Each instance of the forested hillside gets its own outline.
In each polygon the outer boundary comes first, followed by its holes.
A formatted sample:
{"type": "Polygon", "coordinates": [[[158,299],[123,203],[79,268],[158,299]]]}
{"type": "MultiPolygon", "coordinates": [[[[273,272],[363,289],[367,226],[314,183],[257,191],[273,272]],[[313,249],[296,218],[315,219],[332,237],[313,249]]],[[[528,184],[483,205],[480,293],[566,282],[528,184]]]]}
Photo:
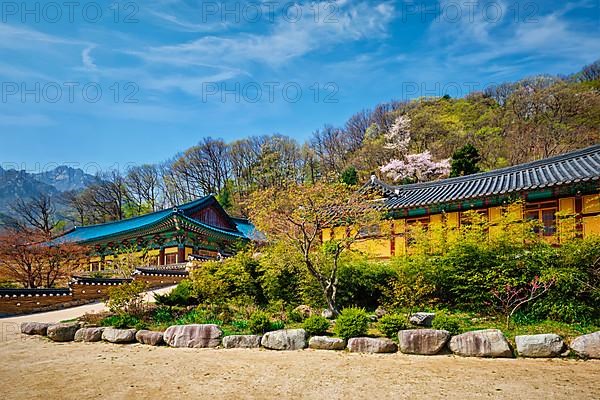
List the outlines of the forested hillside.
{"type": "Polygon", "coordinates": [[[199,144],[161,164],[134,167],[125,172],[113,171],[83,191],[67,193],[63,201],[69,206],[71,220],[78,225],[102,222],[128,217],[184,202],[208,194],[217,194],[223,205],[235,214],[245,215],[245,200],[254,190],[322,180],[361,184],[373,173],[388,181],[399,183],[421,181],[497,168],[542,158],[598,143],[600,139],[600,61],[570,76],[536,76],[513,83],[506,83],[460,98],[425,98],[402,102],[392,101],[356,113],[342,126],[326,125],[312,133],[309,140],[303,143],[282,134],[249,137],[229,143],[217,138],[203,138],[199,144]]]}

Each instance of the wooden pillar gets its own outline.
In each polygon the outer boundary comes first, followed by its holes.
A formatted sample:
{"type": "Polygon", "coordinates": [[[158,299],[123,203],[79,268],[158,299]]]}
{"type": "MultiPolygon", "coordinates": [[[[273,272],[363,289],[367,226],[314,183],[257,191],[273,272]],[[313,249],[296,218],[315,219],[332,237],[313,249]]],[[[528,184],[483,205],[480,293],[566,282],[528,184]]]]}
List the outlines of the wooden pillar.
{"type": "Polygon", "coordinates": [[[160,266],[164,266],[165,264],[165,251],[164,247],[161,246],[159,251],[158,264],[160,266]]]}
{"type": "Polygon", "coordinates": [[[583,200],[580,192],[578,192],[575,198],[575,202],[576,224],[576,235],[579,239],[583,237],[583,222],[582,218],[583,204],[583,200]]]}
{"type": "Polygon", "coordinates": [[[177,263],[181,263],[185,262],[185,247],[183,244],[179,244],[178,247],[177,263]]]}

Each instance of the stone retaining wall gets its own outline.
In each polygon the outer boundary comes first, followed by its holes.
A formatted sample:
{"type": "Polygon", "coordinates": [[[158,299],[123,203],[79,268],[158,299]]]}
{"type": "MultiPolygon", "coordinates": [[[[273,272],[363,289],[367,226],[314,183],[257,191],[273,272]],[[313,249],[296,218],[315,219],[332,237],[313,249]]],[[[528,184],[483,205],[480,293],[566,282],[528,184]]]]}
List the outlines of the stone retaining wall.
{"type": "MultiPolygon", "coordinates": [[[[166,345],[172,347],[197,348],[263,348],[269,350],[285,351],[302,350],[308,347],[317,350],[341,350],[346,349],[350,352],[367,353],[400,353],[431,356],[437,354],[448,354],[441,351],[450,338],[449,349],[454,355],[469,357],[511,358],[515,356],[501,331],[492,329],[466,332],[451,338],[447,331],[423,330],[399,331],[399,346],[388,338],[357,337],[346,340],[328,337],[310,337],[304,329],[285,329],[267,332],[263,335],[238,335],[223,337],[223,332],[218,325],[210,324],[172,325],[164,332],[130,329],[117,329],[109,327],[81,327],[79,323],[61,324],[47,324],[31,322],[21,323],[21,333],[29,335],[46,335],[53,341],[104,341],[122,344],[137,342],[148,345],[166,345]]],[[[600,358],[600,331],[576,337],[568,347],[559,336],[552,334],[517,336],[518,356],[548,358],[575,355],[582,359],[600,358]]]]}

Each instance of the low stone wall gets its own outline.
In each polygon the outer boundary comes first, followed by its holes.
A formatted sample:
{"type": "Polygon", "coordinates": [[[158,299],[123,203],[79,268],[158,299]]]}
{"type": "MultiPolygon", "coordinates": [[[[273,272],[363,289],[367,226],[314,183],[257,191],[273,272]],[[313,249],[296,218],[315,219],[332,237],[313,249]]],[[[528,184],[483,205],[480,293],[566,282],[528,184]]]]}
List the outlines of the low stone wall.
{"type": "Polygon", "coordinates": [[[132,279],[96,278],[75,276],[69,284],[69,288],[55,289],[0,289],[0,317],[5,316],[25,314],[48,311],[76,306],[106,299],[110,288],[135,280],[144,281],[152,289],[176,285],[188,276],[187,271],[159,270],[146,269],[138,270],[132,279]]]}
{"type": "Polygon", "coordinates": [[[54,310],[81,305],[91,302],[90,300],[83,298],[76,298],[70,289],[48,290],[43,289],[29,290],[20,290],[4,289],[0,291],[0,316],[14,315],[54,310]]]}
{"type": "MultiPolygon", "coordinates": [[[[263,348],[269,350],[302,350],[308,347],[315,350],[345,350],[358,353],[400,353],[424,355],[449,354],[443,350],[448,343],[448,349],[456,356],[501,358],[514,357],[512,350],[503,334],[498,330],[487,330],[473,331],[451,337],[447,331],[439,331],[427,329],[403,331],[399,331],[399,345],[387,338],[358,337],[345,340],[331,337],[317,336],[310,337],[304,329],[286,329],[268,332],[263,335],[243,335],[223,336],[223,332],[219,326],[212,324],[172,325],[164,332],[130,329],[117,329],[110,327],[81,327],[79,323],[63,324],[49,324],[26,322],[21,325],[22,334],[47,336],[54,341],[78,341],[95,342],[103,340],[109,342],[123,344],[136,342],[149,345],[166,345],[170,347],[199,348],[263,348]]],[[[600,359],[600,331],[577,337],[567,346],[559,336],[552,334],[517,336],[518,356],[543,358],[564,357],[572,354],[584,359],[592,358],[600,359]]]]}

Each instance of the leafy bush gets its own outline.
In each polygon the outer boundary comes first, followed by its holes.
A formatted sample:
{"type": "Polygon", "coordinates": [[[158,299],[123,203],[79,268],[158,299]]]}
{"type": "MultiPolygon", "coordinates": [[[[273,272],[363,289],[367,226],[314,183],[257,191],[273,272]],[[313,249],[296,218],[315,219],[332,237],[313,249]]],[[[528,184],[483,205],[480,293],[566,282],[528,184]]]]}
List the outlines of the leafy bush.
{"type": "Polygon", "coordinates": [[[452,335],[457,335],[461,333],[461,329],[459,321],[457,318],[447,315],[443,313],[437,313],[432,322],[433,329],[442,330],[446,330],[452,335]]]}
{"type": "Polygon", "coordinates": [[[179,318],[176,322],[178,325],[195,324],[211,324],[222,325],[223,321],[219,319],[209,310],[204,309],[198,306],[197,308],[186,313],[179,318]]]}
{"type": "Polygon", "coordinates": [[[293,310],[287,313],[287,317],[288,321],[299,323],[304,321],[304,315],[297,311],[293,310]]]}
{"type": "Polygon", "coordinates": [[[113,287],[109,289],[109,298],[107,305],[110,311],[122,314],[131,314],[138,317],[142,315],[144,311],[144,303],[142,294],[146,289],[146,284],[141,281],[132,281],[132,282],[113,287]]]}
{"type": "Polygon", "coordinates": [[[176,306],[181,306],[181,307],[198,304],[198,300],[193,292],[193,286],[191,280],[183,280],[172,290],[168,293],[163,295],[155,294],[154,296],[158,305],[163,305],[171,307],[176,306]]]}
{"type": "Polygon", "coordinates": [[[336,320],[334,328],[334,333],[341,338],[346,339],[354,337],[363,336],[367,333],[370,321],[369,316],[363,308],[344,308],[336,320]]]}
{"type": "Polygon", "coordinates": [[[249,326],[248,321],[242,320],[235,320],[237,321],[232,321],[231,324],[235,331],[238,332],[244,332],[248,330],[249,328],[249,326]]]}
{"type": "Polygon", "coordinates": [[[100,323],[101,326],[110,326],[119,329],[133,328],[139,325],[141,321],[138,317],[128,314],[117,314],[104,318],[100,323]]]}
{"type": "Polygon", "coordinates": [[[557,248],[553,249],[556,254],[556,260],[553,266],[545,271],[545,276],[552,276],[555,280],[555,284],[551,290],[531,307],[531,312],[536,319],[549,319],[571,323],[582,323],[587,324],[600,322],[600,274],[600,236],[591,236],[584,239],[573,239],[557,248]]]}
{"type": "Polygon", "coordinates": [[[184,314],[176,320],[176,324],[178,325],[199,324],[204,323],[204,315],[203,315],[196,310],[192,310],[184,314]]]}
{"type": "Polygon", "coordinates": [[[172,322],[173,320],[173,315],[172,311],[168,308],[163,306],[158,306],[155,310],[153,314],[153,321],[157,323],[158,324],[168,324],[172,322]]]}
{"type": "Polygon", "coordinates": [[[397,338],[399,330],[404,330],[408,328],[408,325],[406,321],[406,317],[400,314],[387,314],[379,319],[378,324],[379,329],[386,337],[391,338],[397,338]]]}
{"type": "Polygon", "coordinates": [[[301,265],[301,261],[294,252],[290,252],[288,247],[279,242],[275,242],[262,251],[262,256],[260,260],[260,282],[263,292],[268,303],[272,303],[280,301],[290,308],[303,304],[307,304],[313,306],[323,306],[322,291],[319,287],[317,282],[309,275],[301,265]]]}
{"type": "Polygon", "coordinates": [[[321,316],[311,316],[304,321],[302,327],[309,335],[313,336],[318,335],[322,335],[326,333],[330,326],[329,320],[321,316]]]}
{"type": "Polygon", "coordinates": [[[381,302],[382,293],[384,289],[395,276],[395,269],[387,263],[367,260],[364,256],[350,255],[343,259],[340,268],[338,278],[339,282],[338,287],[337,301],[340,308],[355,306],[362,307],[366,309],[375,309],[381,302]]]}
{"type": "Polygon", "coordinates": [[[251,317],[248,322],[248,329],[254,334],[263,334],[271,330],[272,324],[269,315],[261,311],[256,311],[251,317]]]}
{"type": "Polygon", "coordinates": [[[213,304],[226,303],[236,298],[241,297],[251,298],[259,304],[264,303],[264,297],[259,283],[260,277],[257,270],[259,262],[254,259],[251,249],[238,252],[234,257],[228,258],[221,262],[213,261],[199,263],[192,271],[190,277],[192,282],[193,290],[195,295],[201,303],[209,303],[213,304]]]}
{"type": "Polygon", "coordinates": [[[275,320],[277,321],[272,321],[270,329],[270,331],[274,331],[283,329],[285,328],[285,324],[284,322],[280,320],[275,320]]]}

